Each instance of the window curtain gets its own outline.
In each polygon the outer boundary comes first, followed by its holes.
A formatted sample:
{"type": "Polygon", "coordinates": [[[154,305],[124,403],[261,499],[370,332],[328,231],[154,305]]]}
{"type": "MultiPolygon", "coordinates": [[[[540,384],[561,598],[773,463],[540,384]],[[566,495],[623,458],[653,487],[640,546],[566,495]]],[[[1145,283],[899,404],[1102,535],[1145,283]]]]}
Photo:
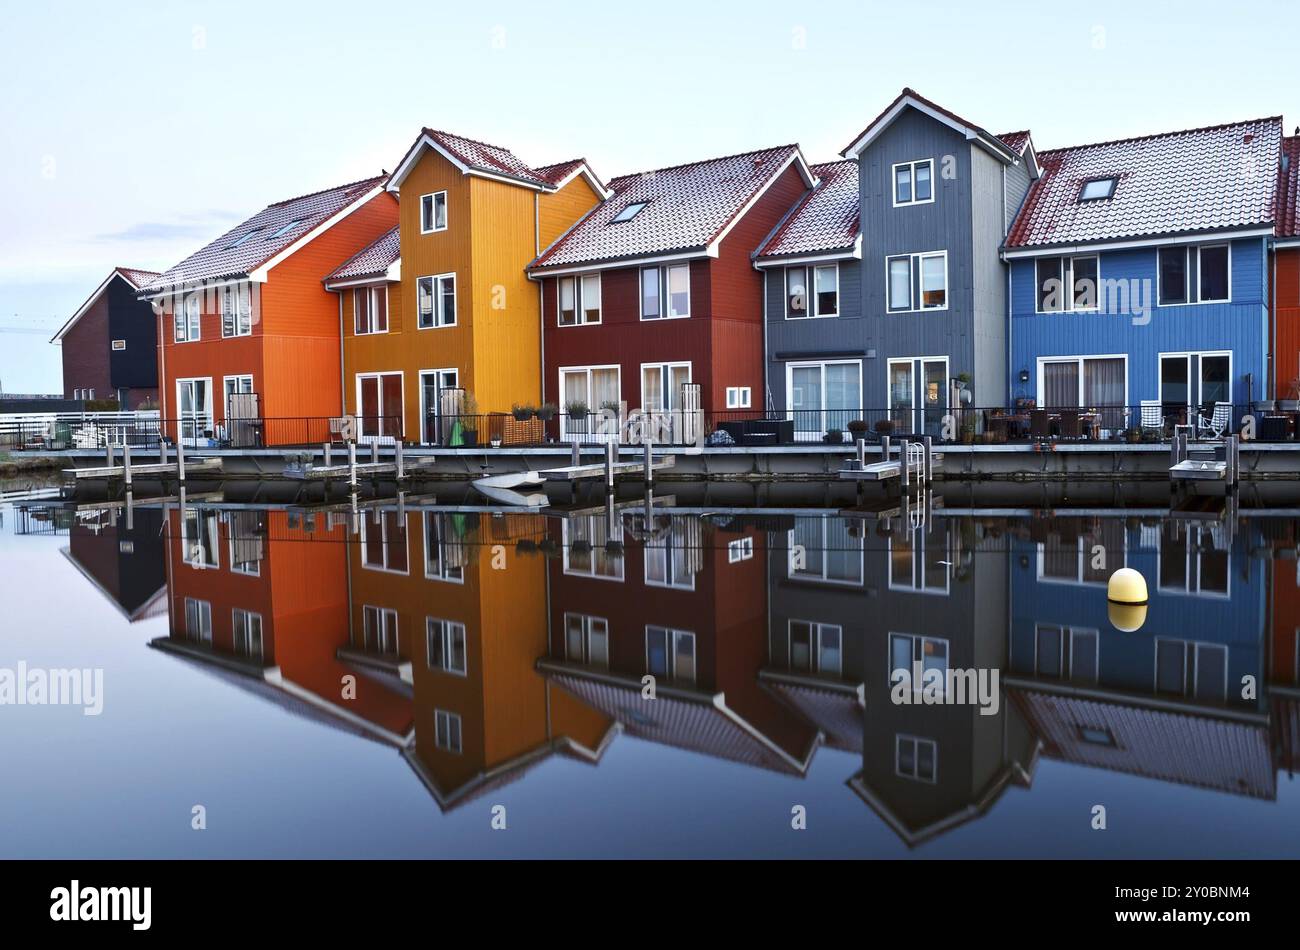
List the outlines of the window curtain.
{"type": "Polygon", "coordinates": [[[1108,429],[1123,429],[1123,412],[1119,407],[1123,406],[1125,398],[1124,387],[1124,360],[1115,359],[1084,360],[1084,399],[1086,408],[1098,408],[1101,412],[1101,427],[1108,429]]]}
{"type": "Polygon", "coordinates": [[[1065,362],[1047,363],[1043,365],[1044,385],[1044,408],[1077,408],[1079,400],[1079,367],[1077,362],[1065,362]]]}

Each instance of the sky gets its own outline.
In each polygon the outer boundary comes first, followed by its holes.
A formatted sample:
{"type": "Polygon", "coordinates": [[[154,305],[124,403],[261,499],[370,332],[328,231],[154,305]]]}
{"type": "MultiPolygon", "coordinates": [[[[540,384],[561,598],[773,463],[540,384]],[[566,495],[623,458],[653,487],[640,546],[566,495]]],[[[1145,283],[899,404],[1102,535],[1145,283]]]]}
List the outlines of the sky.
{"type": "Polygon", "coordinates": [[[1030,128],[1040,149],[1281,114],[1289,130],[1300,123],[1300,72],[1295,62],[1300,6],[1291,0],[1214,2],[1094,2],[1081,6],[983,0],[948,2],[657,0],[652,3],[535,3],[357,2],[5,2],[0,59],[0,393],[56,392],[61,388],[60,351],[47,341],[116,265],[163,270],[267,204],[394,168],[424,125],[507,146],[532,166],[584,155],[603,177],[797,141],[812,162],[830,160],[906,86],[995,133],[1030,128]]]}

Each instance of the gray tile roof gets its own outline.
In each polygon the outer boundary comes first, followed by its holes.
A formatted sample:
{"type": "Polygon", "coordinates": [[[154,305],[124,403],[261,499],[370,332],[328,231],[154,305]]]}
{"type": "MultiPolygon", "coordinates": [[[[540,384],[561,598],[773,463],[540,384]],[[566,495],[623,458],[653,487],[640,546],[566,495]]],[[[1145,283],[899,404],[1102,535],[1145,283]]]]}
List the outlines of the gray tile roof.
{"type": "Polygon", "coordinates": [[[390,231],[346,261],[327,277],[325,281],[353,280],[384,275],[392,264],[400,258],[399,235],[399,227],[394,226],[390,231]]]}
{"type": "Polygon", "coordinates": [[[210,280],[247,275],[316,227],[329,219],[384,182],[385,176],[378,176],[272,204],[167,270],[142,290],[155,291],[190,281],[210,280]]]}
{"type": "Polygon", "coordinates": [[[1141,238],[1200,231],[1224,230],[1271,224],[1282,135],[1281,119],[1276,117],[1037,153],[1044,174],[1031,188],[1007,239],[1007,247],[1018,248],[1141,238]],[[1089,180],[1116,177],[1113,197],[1080,202],[1080,189],[1089,180]]]}
{"type": "Polygon", "coordinates": [[[744,207],[799,151],[796,145],[788,145],[619,177],[608,182],[613,195],[595,208],[537,258],[530,267],[536,270],[703,249],[726,228],[744,207]],[[645,207],[628,221],[614,223],[612,219],[629,206],[645,202],[645,207]]]}

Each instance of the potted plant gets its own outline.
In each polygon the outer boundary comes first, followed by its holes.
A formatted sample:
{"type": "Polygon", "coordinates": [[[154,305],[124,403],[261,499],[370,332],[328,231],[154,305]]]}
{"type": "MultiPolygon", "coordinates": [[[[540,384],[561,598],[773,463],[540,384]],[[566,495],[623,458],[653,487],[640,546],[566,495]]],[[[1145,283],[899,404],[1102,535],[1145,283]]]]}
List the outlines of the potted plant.
{"type": "Polygon", "coordinates": [[[829,428],[824,436],[824,442],[828,444],[839,444],[844,442],[844,433],[839,428],[829,428]]]}
{"type": "Polygon", "coordinates": [[[536,415],[536,409],[530,404],[524,404],[522,405],[517,403],[512,406],[511,412],[516,421],[526,421],[532,418],[536,415]]]}
{"type": "Polygon", "coordinates": [[[874,428],[878,436],[885,436],[893,434],[895,426],[895,421],[886,417],[876,421],[874,428]]]}
{"type": "Polygon", "coordinates": [[[620,402],[615,400],[607,400],[602,402],[600,408],[604,411],[611,413],[617,418],[622,410],[622,406],[620,402]]]}
{"type": "Polygon", "coordinates": [[[850,420],[847,426],[852,441],[856,441],[857,439],[864,438],[868,428],[866,421],[861,419],[850,420]]]}
{"type": "Polygon", "coordinates": [[[971,381],[971,377],[969,373],[962,373],[958,374],[954,381],[955,385],[958,390],[963,390],[968,387],[971,381]]]}
{"type": "Polygon", "coordinates": [[[457,422],[460,428],[461,444],[468,447],[477,446],[478,405],[472,393],[466,391],[462,400],[457,422]]]}
{"type": "Polygon", "coordinates": [[[961,440],[963,444],[969,445],[974,443],[976,430],[976,417],[968,414],[963,418],[961,426],[961,440]]]}
{"type": "Polygon", "coordinates": [[[565,408],[566,414],[574,421],[584,421],[588,415],[590,410],[587,404],[579,399],[568,403],[565,408]]]}
{"type": "Polygon", "coordinates": [[[550,421],[555,415],[557,408],[555,403],[545,402],[536,409],[536,417],[545,422],[550,421]]]}

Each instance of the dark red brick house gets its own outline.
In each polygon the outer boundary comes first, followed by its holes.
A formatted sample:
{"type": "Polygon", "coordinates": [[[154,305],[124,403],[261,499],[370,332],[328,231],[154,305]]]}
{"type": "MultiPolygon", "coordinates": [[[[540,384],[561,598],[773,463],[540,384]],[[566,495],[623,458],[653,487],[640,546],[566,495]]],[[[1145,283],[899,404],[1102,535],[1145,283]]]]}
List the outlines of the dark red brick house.
{"type": "MultiPolygon", "coordinates": [[[[706,420],[725,412],[763,409],[763,281],[752,256],[816,180],[797,145],[790,145],[623,176],[609,183],[611,194],[531,263],[528,274],[541,284],[544,364],[543,398],[565,414],[576,403],[598,414],[607,403],[623,401],[628,409],[671,414],[681,409],[682,386],[697,383],[706,420]]],[[[573,418],[561,418],[560,438],[569,438],[573,418]]]]}
{"type": "Polygon", "coordinates": [[[158,397],[157,352],[158,322],[149,303],[138,299],[139,290],[159,276],[153,272],[119,267],[114,269],[50,341],[62,348],[63,393],[66,398],[85,400],[117,399],[122,410],[135,410],[147,401],[156,406],[158,397]]]}

